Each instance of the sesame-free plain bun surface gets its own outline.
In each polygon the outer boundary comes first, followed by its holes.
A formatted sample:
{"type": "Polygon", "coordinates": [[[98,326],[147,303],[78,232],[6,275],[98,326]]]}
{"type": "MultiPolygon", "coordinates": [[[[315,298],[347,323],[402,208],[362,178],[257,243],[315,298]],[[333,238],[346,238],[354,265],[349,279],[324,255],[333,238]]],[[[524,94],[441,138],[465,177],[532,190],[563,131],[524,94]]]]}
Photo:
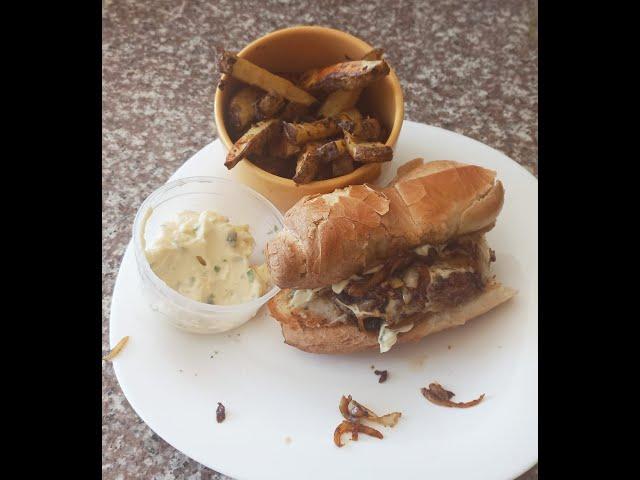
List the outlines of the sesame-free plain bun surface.
{"type": "MultiPolygon", "coordinates": [[[[110,337],[112,348],[123,336],[130,336],[127,346],[113,362],[116,374],[129,403],[145,422],[171,445],[205,465],[234,478],[323,479],[329,478],[412,479],[436,478],[457,479],[513,479],[537,462],[537,300],[538,264],[537,181],[529,172],[497,151],[468,138],[441,129],[406,121],[392,162],[384,168],[378,184],[388,183],[401,163],[415,158],[455,160],[494,169],[505,188],[504,208],[495,227],[486,236],[498,259],[492,268],[501,282],[519,291],[513,299],[464,326],[444,331],[382,354],[375,352],[330,356],[305,353],[284,344],[278,323],[268,316],[266,308],[241,328],[215,336],[194,335],[175,329],[143,303],[131,247],[126,251],[116,284],[111,311],[110,337]],[[333,429],[342,421],[337,404],[344,393],[379,413],[403,412],[395,428],[381,428],[383,440],[365,436],[338,449],[332,441],[333,429]],[[453,400],[466,401],[487,394],[480,404],[470,409],[454,409],[433,405],[419,391],[434,381],[457,394],[453,400]],[[226,406],[226,420],[220,424],[215,421],[217,401],[226,406]],[[381,385],[371,366],[389,373],[388,380],[381,385]]],[[[174,178],[198,175],[227,176],[223,163],[225,152],[217,140],[203,149],[177,171],[174,178]]],[[[225,212],[232,221],[234,212],[225,212]]]]}

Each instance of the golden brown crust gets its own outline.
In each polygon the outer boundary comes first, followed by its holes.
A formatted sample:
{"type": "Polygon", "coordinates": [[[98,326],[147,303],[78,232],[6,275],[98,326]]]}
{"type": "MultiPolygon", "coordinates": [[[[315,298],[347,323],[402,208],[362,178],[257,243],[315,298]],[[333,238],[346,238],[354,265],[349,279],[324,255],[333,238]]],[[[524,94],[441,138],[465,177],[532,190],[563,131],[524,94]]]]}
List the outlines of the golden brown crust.
{"type": "MultiPolygon", "coordinates": [[[[326,319],[307,313],[305,317],[291,310],[288,305],[288,293],[285,289],[269,301],[268,306],[272,316],[280,323],[285,343],[307,352],[314,353],[337,354],[348,353],[379,348],[376,333],[360,331],[356,325],[343,323],[327,326],[326,319]]],[[[454,308],[442,312],[418,315],[414,319],[414,328],[406,333],[399,333],[398,344],[417,341],[428,335],[450,328],[464,324],[468,321],[489,311],[513,297],[517,292],[496,282],[492,282],[486,286],[483,293],[472,300],[454,308]]]]}
{"type": "Polygon", "coordinates": [[[279,120],[275,119],[270,119],[255,124],[246,132],[240,137],[229,151],[225,161],[225,166],[229,169],[233,168],[236,164],[248,155],[262,150],[270,137],[275,134],[280,126],[279,120]]]}
{"type": "Polygon", "coordinates": [[[300,81],[300,86],[307,91],[316,91],[331,92],[337,90],[352,90],[365,87],[374,81],[388,74],[390,71],[389,65],[383,60],[356,60],[335,64],[323,68],[311,70],[305,73],[300,81]]]}
{"type": "Polygon", "coordinates": [[[364,185],[351,186],[328,194],[303,197],[285,215],[285,229],[268,242],[266,249],[267,262],[274,282],[282,288],[316,288],[335,283],[376,265],[393,253],[424,244],[440,244],[458,236],[480,230],[485,231],[493,225],[502,207],[504,191],[501,183],[495,179],[495,172],[481,167],[450,161],[436,161],[423,164],[420,159],[398,170],[399,175],[385,188],[375,188],[364,185]]]}

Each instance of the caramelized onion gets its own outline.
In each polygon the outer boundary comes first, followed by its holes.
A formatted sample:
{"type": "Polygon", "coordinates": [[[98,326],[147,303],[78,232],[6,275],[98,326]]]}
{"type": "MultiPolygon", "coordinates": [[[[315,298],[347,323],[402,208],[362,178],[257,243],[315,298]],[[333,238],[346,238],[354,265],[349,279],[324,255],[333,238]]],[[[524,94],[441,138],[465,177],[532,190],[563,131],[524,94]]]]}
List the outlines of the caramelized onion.
{"type": "Polygon", "coordinates": [[[401,412],[393,412],[383,416],[379,416],[374,412],[363,405],[352,399],[351,395],[345,397],[343,395],[340,401],[339,409],[344,419],[351,422],[357,422],[361,420],[368,420],[372,422],[380,424],[384,426],[391,427],[395,426],[398,422],[401,416],[401,412]]]}
{"type": "Polygon", "coordinates": [[[341,447],[344,445],[341,440],[344,433],[352,433],[352,440],[358,441],[358,433],[363,433],[379,439],[383,439],[382,433],[368,426],[348,421],[342,421],[336,428],[334,432],[334,442],[336,446],[341,447]]]}
{"type": "Polygon", "coordinates": [[[483,394],[478,398],[468,402],[454,402],[450,400],[455,394],[452,392],[445,389],[438,383],[431,383],[428,388],[422,388],[421,391],[424,397],[431,402],[438,405],[457,408],[468,408],[479,404],[484,398],[485,394],[483,394]]]}
{"type": "Polygon", "coordinates": [[[346,420],[350,420],[351,419],[349,414],[348,405],[352,398],[350,394],[348,397],[342,396],[339,405],[339,410],[342,415],[346,420]]]}

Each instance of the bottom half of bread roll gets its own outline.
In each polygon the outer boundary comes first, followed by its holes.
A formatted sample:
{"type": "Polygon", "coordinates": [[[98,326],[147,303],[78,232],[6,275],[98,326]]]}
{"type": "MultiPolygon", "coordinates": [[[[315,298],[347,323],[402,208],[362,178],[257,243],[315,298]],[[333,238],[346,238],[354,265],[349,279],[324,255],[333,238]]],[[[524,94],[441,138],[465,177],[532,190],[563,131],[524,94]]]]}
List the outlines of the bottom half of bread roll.
{"type": "Polygon", "coordinates": [[[444,245],[426,245],[391,257],[384,264],[335,284],[311,290],[284,289],[269,302],[270,313],[281,325],[285,343],[305,351],[315,353],[347,353],[377,348],[384,353],[396,344],[418,340],[432,333],[460,325],[490,310],[514,296],[516,291],[497,282],[491,272],[490,266],[496,256],[488,246],[482,233],[458,238],[444,245]]]}

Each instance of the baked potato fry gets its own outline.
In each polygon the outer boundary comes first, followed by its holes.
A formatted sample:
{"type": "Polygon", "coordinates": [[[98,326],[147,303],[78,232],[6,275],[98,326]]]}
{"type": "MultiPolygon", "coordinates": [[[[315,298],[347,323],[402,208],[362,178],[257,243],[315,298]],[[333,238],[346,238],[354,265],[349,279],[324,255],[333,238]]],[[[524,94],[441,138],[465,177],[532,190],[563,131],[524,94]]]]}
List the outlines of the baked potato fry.
{"type": "Polygon", "coordinates": [[[332,176],[335,177],[345,175],[352,172],[355,169],[353,160],[349,154],[346,152],[334,160],[331,165],[332,167],[332,176]]]}
{"type": "Polygon", "coordinates": [[[322,119],[314,122],[302,123],[293,123],[285,122],[283,125],[283,130],[288,140],[297,145],[302,145],[315,140],[320,140],[335,135],[340,132],[340,128],[336,122],[332,119],[322,119]]]}
{"type": "Polygon", "coordinates": [[[351,134],[358,140],[369,141],[377,140],[380,138],[382,129],[380,124],[375,118],[369,117],[363,119],[362,114],[355,108],[353,108],[340,113],[334,117],[335,121],[342,130],[351,134]]]}
{"type": "Polygon", "coordinates": [[[284,134],[284,133],[281,129],[280,133],[272,138],[268,145],[268,151],[269,155],[275,158],[284,159],[297,155],[302,150],[301,146],[291,143],[284,134]]]}
{"type": "Polygon", "coordinates": [[[393,151],[392,148],[379,142],[356,142],[351,134],[345,131],[345,144],[348,152],[355,161],[363,163],[374,163],[390,161],[393,155],[393,151]]]}
{"type": "Polygon", "coordinates": [[[261,91],[254,87],[249,86],[241,89],[234,95],[229,104],[229,124],[238,132],[242,132],[256,119],[256,103],[261,95],[261,91]]]}
{"type": "Polygon", "coordinates": [[[311,105],[317,101],[314,97],[302,89],[294,85],[291,81],[273,74],[266,70],[230,52],[224,51],[220,59],[218,65],[220,72],[227,74],[243,82],[260,88],[268,92],[277,94],[291,101],[306,105],[311,105]]]}
{"type": "Polygon", "coordinates": [[[356,108],[352,108],[341,112],[334,117],[335,121],[342,130],[347,132],[352,133],[357,130],[361,130],[360,124],[362,121],[362,116],[360,112],[356,108]]]}
{"type": "Polygon", "coordinates": [[[340,139],[326,143],[320,146],[317,151],[317,155],[320,163],[328,163],[333,162],[346,154],[349,155],[344,139],[340,139]]]}
{"type": "Polygon", "coordinates": [[[304,105],[293,102],[289,102],[284,108],[280,115],[280,119],[287,122],[298,122],[304,117],[309,116],[309,107],[304,105]]]}
{"type": "Polygon", "coordinates": [[[349,90],[338,90],[329,94],[322,104],[318,111],[318,116],[326,118],[332,117],[343,111],[351,108],[355,106],[362,91],[362,87],[357,89],[349,90]]]}
{"type": "Polygon", "coordinates": [[[255,124],[244,134],[238,139],[228,153],[226,158],[225,165],[228,169],[233,168],[237,163],[248,155],[260,152],[273,135],[277,132],[281,122],[277,119],[270,119],[255,124]]]}
{"type": "MultiPolygon", "coordinates": [[[[337,90],[329,94],[319,109],[317,114],[321,117],[332,117],[343,111],[351,108],[355,106],[362,92],[363,88],[358,88],[350,90],[337,90]]],[[[384,52],[382,48],[375,48],[363,56],[361,60],[381,60],[384,52]]]]}
{"type": "Polygon", "coordinates": [[[295,173],[292,180],[297,184],[305,184],[311,182],[315,178],[320,166],[316,153],[317,153],[318,143],[312,142],[306,145],[303,151],[299,156],[296,163],[295,173]]]}
{"type": "Polygon", "coordinates": [[[376,118],[368,117],[357,124],[353,132],[353,136],[359,140],[368,141],[373,141],[380,140],[382,129],[380,124],[376,118]]]}
{"type": "Polygon", "coordinates": [[[374,81],[388,74],[390,69],[385,60],[358,60],[338,63],[327,67],[306,71],[300,81],[300,87],[311,92],[323,92],[327,93],[342,89],[345,90],[352,90],[365,87],[374,81]]]}
{"type": "Polygon", "coordinates": [[[264,119],[273,118],[282,110],[285,105],[286,101],[283,97],[277,94],[267,92],[257,103],[257,110],[259,115],[264,119]]]}

